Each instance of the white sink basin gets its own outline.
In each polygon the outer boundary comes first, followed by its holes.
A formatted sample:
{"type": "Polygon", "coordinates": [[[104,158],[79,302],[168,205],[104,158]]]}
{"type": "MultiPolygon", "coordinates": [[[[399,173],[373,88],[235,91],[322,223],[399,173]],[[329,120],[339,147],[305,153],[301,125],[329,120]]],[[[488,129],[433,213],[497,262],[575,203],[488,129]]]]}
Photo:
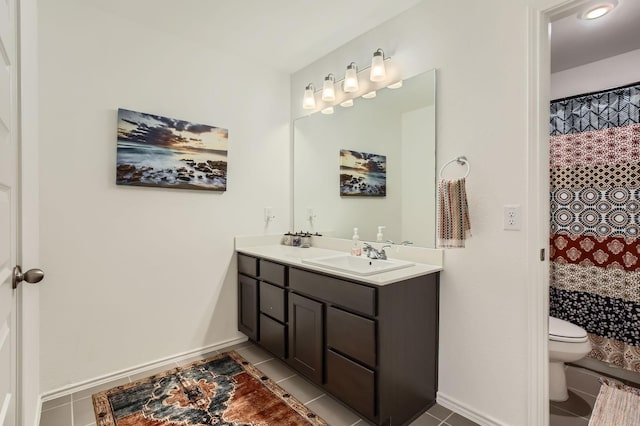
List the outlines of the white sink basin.
{"type": "Polygon", "coordinates": [[[302,259],[302,262],[311,265],[362,276],[367,276],[413,266],[411,262],[393,259],[382,260],[378,259],[370,259],[366,257],[353,256],[344,254],[324,257],[302,259]]]}

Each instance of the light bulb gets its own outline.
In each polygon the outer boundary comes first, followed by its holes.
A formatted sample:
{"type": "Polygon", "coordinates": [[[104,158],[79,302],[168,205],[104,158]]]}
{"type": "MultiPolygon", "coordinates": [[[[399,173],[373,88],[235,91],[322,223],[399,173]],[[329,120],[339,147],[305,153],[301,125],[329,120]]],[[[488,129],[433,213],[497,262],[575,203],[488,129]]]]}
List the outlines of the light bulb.
{"type": "Polygon", "coordinates": [[[323,101],[335,101],[335,93],[334,82],[335,80],[333,74],[330,74],[325,77],[323,85],[322,98],[323,101]]]}
{"type": "Polygon", "coordinates": [[[354,103],[353,99],[349,99],[349,100],[344,101],[341,103],[339,104],[343,107],[350,107],[354,105],[354,103]]]}
{"type": "Polygon", "coordinates": [[[375,98],[377,95],[376,91],[372,91],[367,93],[363,95],[362,94],[362,98],[369,99],[375,98]]]}
{"type": "Polygon", "coordinates": [[[326,115],[333,114],[334,112],[334,108],[330,106],[330,107],[325,108],[321,110],[321,113],[326,115]]]}
{"type": "Polygon", "coordinates": [[[357,73],[357,65],[353,62],[348,65],[345,74],[343,90],[347,93],[356,92],[359,88],[358,78],[357,73]]]}
{"type": "Polygon", "coordinates": [[[311,83],[306,86],[304,94],[303,103],[303,108],[306,109],[312,109],[316,108],[315,96],[313,84],[312,85],[311,83]]]}
{"type": "Polygon", "coordinates": [[[374,52],[372,60],[371,67],[370,80],[375,82],[384,80],[386,76],[386,72],[384,62],[384,53],[381,48],[374,52]]]}

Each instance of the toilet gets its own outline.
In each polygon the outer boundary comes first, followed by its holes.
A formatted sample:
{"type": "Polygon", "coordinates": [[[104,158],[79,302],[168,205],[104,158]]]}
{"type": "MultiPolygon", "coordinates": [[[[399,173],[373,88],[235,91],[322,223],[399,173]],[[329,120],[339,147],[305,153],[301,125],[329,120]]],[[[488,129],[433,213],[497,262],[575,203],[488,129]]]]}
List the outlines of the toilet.
{"type": "Polygon", "coordinates": [[[591,350],[591,346],[586,331],[582,328],[570,322],[549,316],[549,340],[548,344],[549,354],[549,399],[552,401],[566,401],[568,397],[565,369],[565,362],[573,362],[581,359],[587,355],[591,350]]]}

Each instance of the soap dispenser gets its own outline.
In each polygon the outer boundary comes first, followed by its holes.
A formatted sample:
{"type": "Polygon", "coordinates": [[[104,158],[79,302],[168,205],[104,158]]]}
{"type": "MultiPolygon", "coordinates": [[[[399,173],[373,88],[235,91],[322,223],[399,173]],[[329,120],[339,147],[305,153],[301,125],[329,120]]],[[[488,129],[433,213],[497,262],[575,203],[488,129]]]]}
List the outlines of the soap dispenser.
{"type": "Polygon", "coordinates": [[[358,227],[354,228],[353,227],[352,246],[351,251],[351,255],[356,256],[361,256],[360,238],[358,234],[358,227]]]}
{"type": "Polygon", "coordinates": [[[376,241],[379,242],[384,242],[383,230],[387,227],[385,226],[378,226],[378,232],[376,237],[376,241]]]}

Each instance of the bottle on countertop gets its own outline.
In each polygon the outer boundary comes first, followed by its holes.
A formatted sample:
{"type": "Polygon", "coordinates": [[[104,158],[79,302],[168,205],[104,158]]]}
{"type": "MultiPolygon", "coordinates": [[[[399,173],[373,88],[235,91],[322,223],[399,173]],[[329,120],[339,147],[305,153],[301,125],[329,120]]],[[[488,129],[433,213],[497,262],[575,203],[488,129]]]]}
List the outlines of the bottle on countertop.
{"type": "Polygon", "coordinates": [[[360,244],[360,238],[358,234],[358,227],[354,228],[353,227],[352,246],[351,251],[351,255],[356,256],[360,256],[362,252],[360,244]]]}
{"type": "Polygon", "coordinates": [[[308,232],[306,232],[301,235],[301,248],[307,248],[311,247],[311,234],[308,232]]]}
{"type": "Polygon", "coordinates": [[[282,242],[283,245],[290,246],[292,245],[292,236],[290,232],[287,232],[287,233],[283,235],[282,242]]]}
{"type": "Polygon", "coordinates": [[[292,236],[292,246],[296,247],[300,247],[302,242],[301,235],[298,233],[294,233],[292,236]]]}
{"type": "Polygon", "coordinates": [[[378,226],[378,232],[376,237],[376,241],[379,242],[384,242],[383,230],[387,227],[385,226],[378,226]]]}

